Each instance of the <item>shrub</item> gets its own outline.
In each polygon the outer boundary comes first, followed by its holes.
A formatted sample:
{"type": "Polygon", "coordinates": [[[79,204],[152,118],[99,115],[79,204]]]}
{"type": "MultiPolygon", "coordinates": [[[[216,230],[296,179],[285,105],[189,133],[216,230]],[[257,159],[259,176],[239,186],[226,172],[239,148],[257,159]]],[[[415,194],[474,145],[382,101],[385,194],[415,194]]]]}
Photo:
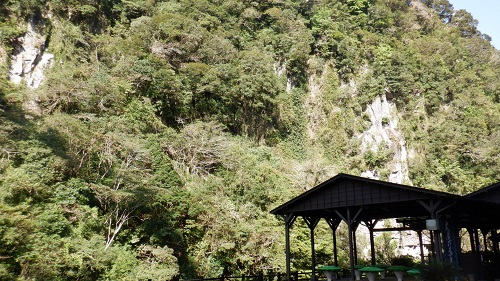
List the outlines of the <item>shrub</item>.
{"type": "Polygon", "coordinates": [[[457,268],[452,264],[448,262],[432,261],[427,264],[422,266],[421,267],[421,273],[419,277],[421,280],[432,281],[436,281],[453,280],[455,276],[457,276],[458,272],[457,268]]]}
{"type": "Polygon", "coordinates": [[[391,259],[391,265],[398,266],[402,266],[413,267],[415,264],[413,257],[406,255],[405,256],[401,256],[395,257],[391,259]]]}

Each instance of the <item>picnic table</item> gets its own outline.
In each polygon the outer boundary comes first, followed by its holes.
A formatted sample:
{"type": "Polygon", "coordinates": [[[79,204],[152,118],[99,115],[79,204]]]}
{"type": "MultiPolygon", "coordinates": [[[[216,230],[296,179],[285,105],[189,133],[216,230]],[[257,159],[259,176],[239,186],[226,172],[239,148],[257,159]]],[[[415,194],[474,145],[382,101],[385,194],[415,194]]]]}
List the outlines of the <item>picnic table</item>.
{"type": "Polygon", "coordinates": [[[340,267],[332,266],[323,266],[318,268],[319,271],[322,271],[327,278],[328,281],[332,281],[333,279],[337,279],[338,275],[338,273],[341,269],[340,267]]]}
{"type": "Polygon", "coordinates": [[[398,281],[403,281],[403,277],[406,271],[410,269],[409,267],[405,266],[391,266],[386,269],[389,271],[393,271],[396,276],[398,281]]]}
{"type": "Polygon", "coordinates": [[[387,264],[377,264],[374,266],[382,269],[383,269],[383,271],[379,273],[381,273],[381,278],[384,279],[386,278],[386,269],[391,266],[387,264]]]}
{"type": "Polygon", "coordinates": [[[354,265],[354,272],[356,279],[357,280],[361,280],[361,274],[360,269],[366,267],[365,265],[354,265]]]}
{"type": "Polygon", "coordinates": [[[381,272],[385,271],[384,269],[377,267],[364,267],[358,270],[361,272],[364,272],[369,281],[374,281],[379,272],[381,272]]]}

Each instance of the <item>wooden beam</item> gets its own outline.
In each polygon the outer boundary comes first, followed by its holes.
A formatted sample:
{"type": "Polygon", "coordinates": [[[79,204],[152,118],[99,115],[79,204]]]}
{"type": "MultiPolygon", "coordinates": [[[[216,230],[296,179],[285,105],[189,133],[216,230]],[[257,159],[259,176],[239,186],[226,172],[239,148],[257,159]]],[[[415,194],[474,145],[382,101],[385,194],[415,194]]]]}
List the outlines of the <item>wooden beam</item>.
{"type": "Polygon", "coordinates": [[[377,232],[392,231],[406,231],[410,230],[417,231],[420,229],[416,229],[409,227],[395,227],[391,228],[381,228],[373,229],[373,232],[377,232]]]}
{"type": "Polygon", "coordinates": [[[441,200],[434,201],[433,199],[429,200],[429,203],[427,203],[421,200],[417,200],[417,202],[423,206],[431,215],[431,218],[435,218],[437,208],[438,208],[441,203],[441,200]]]}

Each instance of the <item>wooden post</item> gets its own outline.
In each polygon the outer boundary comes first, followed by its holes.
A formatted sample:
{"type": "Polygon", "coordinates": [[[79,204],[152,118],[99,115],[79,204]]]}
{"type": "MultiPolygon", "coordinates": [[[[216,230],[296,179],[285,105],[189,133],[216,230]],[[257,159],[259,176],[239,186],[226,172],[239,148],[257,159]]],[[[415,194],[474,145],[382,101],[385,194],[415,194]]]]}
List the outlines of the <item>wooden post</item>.
{"type": "Polygon", "coordinates": [[[423,245],[422,232],[422,230],[418,230],[417,233],[418,233],[419,241],[420,252],[421,260],[421,265],[424,265],[425,261],[423,245]]]}
{"type": "Polygon", "coordinates": [[[433,259],[436,260],[436,253],[435,248],[434,237],[433,232],[432,230],[429,231],[430,233],[431,247],[431,251],[433,259]]]}
{"type": "Polygon", "coordinates": [[[479,238],[479,234],[477,230],[477,229],[472,230],[474,231],[475,242],[476,250],[477,252],[481,252],[481,246],[479,238]]]}
{"type": "MultiPolygon", "coordinates": [[[[439,212],[450,206],[445,207],[438,211],[437,208],[442,204],[441,200],[437,200],[435,201],[431,199],[429,202],[425,202],[421,200],[417,200],[417,202],[423,206],[430,214],[430,218],[433,219],[438,219],[437,214],[439,212]]],[[[436,260],[441,261],[442,259],[442,249],[440,231],[438,230],[432,230],[431,233],[431,239],[436,260]]]]}
{"type": "Polygon", "coordinates": [[[374,228],[378,222],[378,221],[376,218],[375,220],[371,220],[365,221],[366,226],[369,230],[370,240],[371,258],[371,264],[374,265],[376,264],[375,254],[374,237],[374,228]]]}
{"type": "Polygon", "coordinates": [[[333,231],[333,248],[334,252],[333,250],[334,256],[334,265],[338,267],[338,251],[337,246],[336,231],[333,231]]]}
{"type": "Polygon", "coordinates": [[[476,250],[474,238],[474,233],[472,228],[467,228],[467,232],[469,233],[470,244],[471,246],[471,250],[474,254],[476,251],[476,250]]]}
{"type": "Polygon", "coordinates": [[[288,223],[285,223],[285,243],[286,261],[286,271],[287,279],[285,280],[290,281],[290,276],[290,236],[289,231],[290,227],[288,223]]]}
{"type": "MultiPolygon", "coordinates": [[[[493,242],[493,250],[496,254],[497,253],[499,252],[498,243],[499,242],[493,242]]],[[[491,230],[490,236],[491,234],[491,236],[495,236],[497,235],[497,231],[495,230],[491,230]]]]}
{"type": "Polygon", "coordinates": [[[484,274],[482,271],[482,260],[481,245],[480,243],[478,230],[474,228],[473,230],[474,236],[475,245],[476,249],[476,258],[475,256],[477,267],[476,274],[477,278],[482,279],[482,278],[484,274]]]}
{"type": "Polygon", "coordinates": [[[290,270],[291,272],[290,263],[290,255],[291,257],[290,250],[290,232],[289,234],[290,229],[294,222],[296,218],[293,213],[288,214],[283,216],[285,223],[285,241],[286,261],[286,269],[287,281],[291,280],[290,270]]]}
{"type": "Polygon", "coordinates": [[[315,280],[316,271],[315,266],[316,268],[315,250],[314,245],[314,230],[318,223],[320,219],[315,217],[303,217],[306,223],[310,229],[311,252],[311,269],[312,273],[311,280],[315,280]]]}
{"type": "Polygon", "coordinates": [[[489,231],[490,230],[481,229],[481,232],[483,236],[484,250],[485,252],[488,251],[488,248],[487,235],[489,231]]]}
{"type": "Polygon", "coordinates": [[[310,232],[311,240],[310,238],[311,244],[311,269],[312,273],[311,280],[314,281],[315,279],[315,270],[316,264],[315,253],[315,249],[314,245],[315,241],[314,236],[314,228],[310,228],[310,232]]]}
{"type": "Polygon", "coordinates": [[[354,233],[356,228],[355,227],[357,217],[358,217],[363,209],[363,207],[360,207],[357,211],[356,215],[352,216],[351,217],[350,208],[348,208],[347,207],[345,216],[337,210],[335,210],[335,211],[340,218],[348,225],[349,241],[349,252],[350,260],[351,280],[353,281],[355,280],[354,269],[355,260],[353,239],[354,237],[353,233],[354,233]]]}
{"type": "Polygon", "coordinates": [[[369,233],[370,235],[370,241],[371,259],[371,264],[374,265],[376,264],[375,250],[374,241],[374,236],[373,229],[370,229],[369,233]]]}
{"type": "MultiPolygon", "coordinates": [[[[355,281],[354,267],[355,263],[354,256],[354,251],[353,238],[353,234],[352,236],[353,230],[352,223],[349,223],[348,225],[349,239],[349,252],[350,260],[351,276],[351,280],[355,281]]],[[[348,219],[350,220],[350,216],[349,209],[347,211],[348,215],[348,219]]]]}
{"type": "Polygon", "coordinates": [[[357,229],[359,226],[359,222],[353,221],[353,230],[352,234],[353,238],[353,246],[354,260],[355,264],[358,264],[358,257],[357,242],[356,233],[357,229]]]}
{"type": "Polygon", "coordinates": [[[339,218],[326,218],[326,220],[330,227],[332,231],[333,246],[334,260],[334,265],[337,266],[338,266],[338,252],[337,248],[336,231],[339,225],[342,220],[339,218]]]}
{"type": "Polygon", "coordinates": [[[352,236],[353,246],[354,262],[357,266],[358,262],[357,251],[357,246],[356,231],[356,227],[353,226],[352,229],[352,236]]]}

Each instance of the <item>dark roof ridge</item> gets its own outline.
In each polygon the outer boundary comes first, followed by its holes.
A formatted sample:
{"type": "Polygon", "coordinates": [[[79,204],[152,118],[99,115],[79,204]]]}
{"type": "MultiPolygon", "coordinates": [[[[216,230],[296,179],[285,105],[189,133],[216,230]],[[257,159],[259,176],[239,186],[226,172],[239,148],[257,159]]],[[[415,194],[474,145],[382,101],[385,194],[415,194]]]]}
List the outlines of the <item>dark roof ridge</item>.
{"type": "Polygon", "coordinates": [[[487,186],[475,191],[468,194],[464,196],[469,198],[477,196],[477,195],[491,191],[493,189],[498,188],[496,187],[500,188],[500,182],[498,182],[487,186]]]}

